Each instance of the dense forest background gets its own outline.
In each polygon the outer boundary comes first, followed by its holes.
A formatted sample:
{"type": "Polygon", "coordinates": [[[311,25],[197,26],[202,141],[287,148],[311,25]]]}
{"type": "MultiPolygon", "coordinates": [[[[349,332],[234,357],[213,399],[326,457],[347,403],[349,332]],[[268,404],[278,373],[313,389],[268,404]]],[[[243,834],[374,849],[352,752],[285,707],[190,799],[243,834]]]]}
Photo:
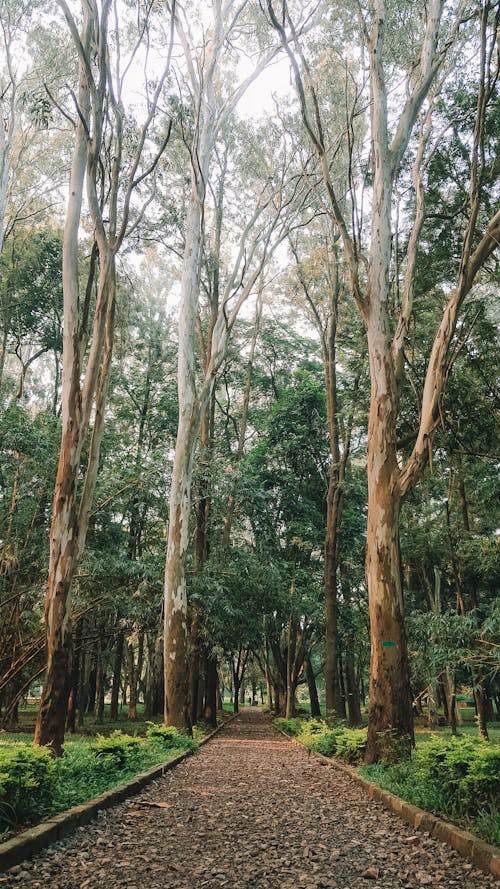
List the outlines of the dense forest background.
{"type": "Polygon", "coordinates": [[[0,697],[3,728],[16,726],[20,706],[44,684],[36,737],[57,747],[86,712],[115,714],[124,694],[131,719],[142,702],[146,713],[188,728],[202,716],[213,721],[221,696],[264,695],[268,707],[291,717],[306,691],[312,711],[361,725],[369,695],[374,730],[368,760],[378,759],[383,731],[412,739],[412,713],[457,725],[457,696],[474,699],[482,735],[500,709],[498,563],[498,137],[498,5],[492,2],[236,3],[32,2],[1,0],[2,39],[0,157],[0,697]]]}

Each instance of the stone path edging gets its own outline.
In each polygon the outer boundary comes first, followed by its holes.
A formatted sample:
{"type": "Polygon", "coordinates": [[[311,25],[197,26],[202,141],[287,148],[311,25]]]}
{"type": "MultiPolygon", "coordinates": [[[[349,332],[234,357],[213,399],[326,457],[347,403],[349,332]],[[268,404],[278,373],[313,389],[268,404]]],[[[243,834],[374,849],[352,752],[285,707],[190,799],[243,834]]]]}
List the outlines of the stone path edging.
{"type": "MultiPolygon", "coordinates": [[[[55,815],[24,831],[19,835],[0,844],[0,873],[26,860],[30,859],[51,844],[66,837],[79,827],[88,823],[96,817],[99,811],[105,810],[136,794],[152,781],[173,768],[196,751],[187,751],[164,763],[156,765],[87,802],[55,815]]],[[[233,721],[238,714],[232,714],[213,731],[200,740],[199,747],[203,746],[224,728],[228,723],[233,721]]]]}
{"type": "Polygon", "coordinates": [[[321,760],[348,775],[363,787],[369,796],[391,810],[403,820],[424,831],[454,849],[463,857],[485,872],[500,878],[500,848],[491,845],[470,833],[400,798],[360,775],[354,768],[301,745],[296,739],[274,726],[277,731],[293,743],[305,749],[321,760]]]}

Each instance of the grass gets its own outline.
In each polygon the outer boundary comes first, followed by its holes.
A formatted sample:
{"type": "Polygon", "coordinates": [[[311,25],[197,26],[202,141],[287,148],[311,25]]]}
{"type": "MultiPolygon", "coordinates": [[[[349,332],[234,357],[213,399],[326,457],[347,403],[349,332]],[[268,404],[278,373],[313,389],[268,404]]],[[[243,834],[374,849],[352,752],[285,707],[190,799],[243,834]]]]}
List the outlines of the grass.
{"type": "MultiPolygon", "coordinates": [[[[119,708],[118,718],[115,722],[110,719],[110,707],[106,703],[103,720],[100,724],[93,713],[85,715],[83,726],[76,726],[75,735],[92,736],[99,734],[109,734],[116,730],[135,735],[144,735],[146,731],[146,725],[148,721],[162,723],[162,716],[158,715],[146,719],[144,715],[144,704],[139,704],[137,708],[137,719],[133,720],[127,718],[127,706],[123,705],[119,708]]],[[[20,732],[33,733],[35,725],[37,710],[37,705],[26,705],[20,710],[18,724],[20,732]]]]}

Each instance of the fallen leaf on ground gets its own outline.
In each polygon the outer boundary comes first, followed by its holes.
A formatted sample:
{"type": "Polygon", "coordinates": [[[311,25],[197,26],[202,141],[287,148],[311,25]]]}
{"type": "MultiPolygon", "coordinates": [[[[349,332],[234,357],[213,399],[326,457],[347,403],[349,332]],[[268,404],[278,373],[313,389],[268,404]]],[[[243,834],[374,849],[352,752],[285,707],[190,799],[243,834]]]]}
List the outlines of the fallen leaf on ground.
{"type": "Polygon", "coordinates": [[[145,802],[141,804],[148,807],[164,808],[166,809],[171,808],[171,804],[170,804],[166,802],[158,801],[160,802],[145,802]]]}

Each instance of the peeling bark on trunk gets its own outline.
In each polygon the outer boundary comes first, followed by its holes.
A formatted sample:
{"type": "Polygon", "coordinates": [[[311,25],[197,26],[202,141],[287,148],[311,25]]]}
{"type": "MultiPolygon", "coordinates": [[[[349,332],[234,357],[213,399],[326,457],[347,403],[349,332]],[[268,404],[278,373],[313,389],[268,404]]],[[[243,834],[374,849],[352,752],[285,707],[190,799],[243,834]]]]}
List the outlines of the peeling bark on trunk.
{"type": "Polygon", "coordinates": [[[242,94],[268,60],[263,59],[227,102],[219,102],[218,85],[221,75],[221,58],[237,20],[225,5],[216,2],[213,7],[212,27],[206,31],[207,38],[202,55],[195,59],[180,17],[176,19],[176,26],[184,51],[196,109],[191,148],[191,187],[186,217],[184,250],[180,294],[178,376],[179,419],[170,495],[169,526],[165,578],[165,722],[190,730],[188,694],[188,639],[185,564],[188,542],[194,456],[201,420],[212,393],[216,374],[224,358],[229,336],[241,307],[255,286],[267,260],[280,241],[278,237],[269,245],[281,214],[281,204],[257,232],[256,224],[268,204],[259,199],[241,234],[235,261],[228,275],[212,336],[209,362],[198,390],[195,385],[195,337],[198,309],[205,195],[216,138],[242,94]]]}
{"type": "Polygon", "coordinates": [[[299,96],[302,119],[320,163],[330,214],[342,240],[345,266],[352,295],[366,326],[370,359],[371,393],[367,459],[369,496],[366,566],[371,624],[372,657],[370,687],[370,721],[367,752],[368,762],[376,761],[382,753],[382,736],[398,735],[408,750],[413,735],[407,657],[404,629],[398,527],[401,502],[418,480],[432,452],[432,434],[440,420],[440,403],[453,358],[449,354],[459,311],[479,271],[500,242],[500,210],[492,215],[479,241],[477,227],[481,206],[481,189],[485,163],[484,144],[485,114],[495,74],[490,69],[497,34],[495,28],[487,29],[491,6],[486,2],[478,12],[481,26],[478,57],[479,79],[469,187],[469,213],[455,291],[450,295],[432,344],[423,390],[419,426],[412,454],[401,471],[397,465],[395,428],[399,409],[397,376],[404,371],[404,340],[412,310],[413,271],[423,211],[420,167],[430,124],[429,112],[421,112],[425,101],[432,107],[432,90],[437,74],[447,55],[443,48],[446,36],[451,45],[459,31],[460,19],[441,28],[445,0],[428,0],[418,56],[407,76],[407,90],[399,114],[388,120],[385,47],[387,9],[384,0],[373,0],[365,15],[359,8],[359,25],[370,69],[371,152],[373,180],[370,255],[362,258],[359,231],[349,230],[331,174],[330,160],[325,142],[320,99],[285,0],[278,17],[270,0],[265,4],[270,19],[291,62],[299,96]],[[400,315],[389,324],[391,243],[391,203],[397,178],[419,115],[425,117],[412,178],[416,186],[416,211],[408,252],[408,272],[400,315]],[[366,269],[369,278],[364,293],[361,279],[366,269]],[[391,348],[391,329],[395,331],[391,348]]]}
{"type": "Polygon", "coordinates": [[[189,540],[188,529],[190,505],[190,492],[194,451],[194,442],[189,433],[190,424],[185,422],[181,414],[188,410],[186,406],[181,408],[171,489],[170,506],[169,534],[165,578],[165,623],[164,644],[165,700],[164,718],[167,725],[172,725],[191,732],[191,721],[189,711],[188,638],[187,631],[187,596],[184,564],[189,540]]]}
{"type": "MultiPolygon", "coordinates": [[[[68,5],[61,0],[60,4],[67,22],[79,61],[78,113],[63,245],[63,288],[64,310],[61,408],[62,418],[62,440],[54,496],[50,543],[49,570],[45,608],[47,639],[47,668],[35,733],[35,744],[51,744],[55,754],[61,754],[67,708],[69,659],[71,648],[71,585],[73,576],[84,549],[97,476],[113,344],[116,281],[115,270],[116,256],[127,231],[131,198],[137,184],[153,171],[156,160],[142,176],[136,177],[145,141],[167,73],[170,57],[149,105],[123,191],[123,175],[124,121],[120,82],[114,82],[109,66],[108,28],[111,5],[107,1],[99,12],[95,4],[82,2],[82,25],[80,33],[68,5]],[[87,198],[99,259],[99,277],[90,337],[88,327],[93,277],[81,305],[79,293],[79,232],[85,174],[87,198]],[[77,509],[77,483],[81,468],[82,453],[91,429],[89,455],[79,504],[77,509]],[[104,129],[109,139],[103,147],[104,129]],[[109,151],[109,158],[103,158],[103,151],[109,151]]],[[[93,248],[90,269],[91,277],[97,254],[93,248]]],[[[159,150],[158,159],[169,137],[159,150]]]]}
{"type": "Polygon", "coordinates": [[[377,762],[382,756],[390,758],[393,742],[400,747],[398,751],[409,755],[413,740],[413,726],[407,649],[404,622],[399,536],[399,518],[400,500],[394,489],[397,484],[397,467],[394,440],[388,435],[385,423],[381,422],[388,397],[384,396],[380,404],[373,396],[370,414],[368,457],[368,486],[369,490],[366,571],[369,594],[371,657],[369,703],[369,725],[366,755],[366,763],[377,762]]]}

